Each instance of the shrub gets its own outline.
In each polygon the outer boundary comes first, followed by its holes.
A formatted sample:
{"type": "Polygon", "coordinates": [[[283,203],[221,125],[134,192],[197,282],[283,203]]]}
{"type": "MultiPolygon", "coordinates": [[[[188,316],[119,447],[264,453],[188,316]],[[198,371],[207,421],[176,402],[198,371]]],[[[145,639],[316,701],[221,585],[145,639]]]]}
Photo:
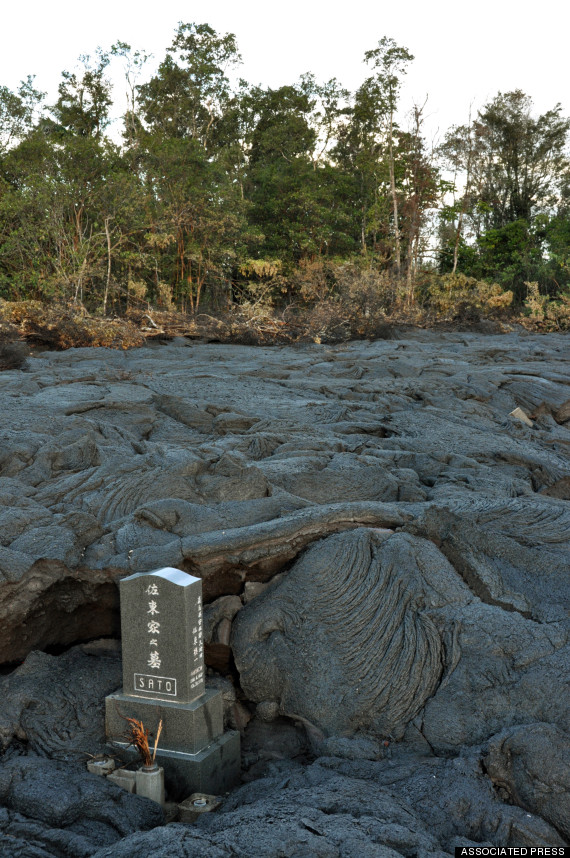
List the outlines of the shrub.
{"type": "Polygon", "coordinates": [[[12,324],[19,334],[30,341],[56,349],[65,349],[73,347],[101,346],[115,348],[128,348],[142,345],[144,341],[142,334],[129,322],[124,320],[95,318],[88,315],[83,307],[74,305],[47,305],[34,301],[26,301],[12,302],[0,301],[0,322],[12,324]]]}
{"type": "Polygon", "coordinates": [[[446,320],[465,319],[474,320],[484,316],[495,316],[503,314],[513,304],[513,291],[504,291],[498,283],[491,284],[460,273],[446,274],[427,273],[418,285],[418,297],[426,307],[438,317],[446,320]]]}
{"type": "Polygon", "coordinates": [[[538,282],[525,282],[528,292],[524,303],[531,319],[540,328],[546,330],[570,330],[570,294],[562,292],[554,299],[546,295],[540,294],[538,282]]]}

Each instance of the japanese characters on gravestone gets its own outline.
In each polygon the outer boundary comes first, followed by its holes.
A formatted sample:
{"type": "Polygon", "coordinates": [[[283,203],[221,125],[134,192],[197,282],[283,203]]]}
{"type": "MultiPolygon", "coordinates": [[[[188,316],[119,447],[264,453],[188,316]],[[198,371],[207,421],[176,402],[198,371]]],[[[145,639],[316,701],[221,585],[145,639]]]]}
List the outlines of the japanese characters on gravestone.
{"type": "Polygon", "coordinates": [[[136,696],[190,703],[205,693],[203,644],[202,581],[176,569],[166,568],[149,574],[137,573],[122,580],[120,585],[123,668],[123,693],[136,696]]]}

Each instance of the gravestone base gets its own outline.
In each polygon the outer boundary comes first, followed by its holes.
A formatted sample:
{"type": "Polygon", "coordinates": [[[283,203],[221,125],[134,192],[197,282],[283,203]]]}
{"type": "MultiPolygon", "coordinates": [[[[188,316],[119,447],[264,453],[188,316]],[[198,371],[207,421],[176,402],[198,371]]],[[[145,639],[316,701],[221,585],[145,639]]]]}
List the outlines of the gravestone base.
{"type": "MultiPolygon", "coordinates": [[[[240,753],[240,737],[238,731],[228,731],[196,754],[159,748],[156,755],[156,763],[164,769],[166,790],[170,801],[181,801],[196,792],[216,795],[227,792],[239,782],[241,764],[240,753]]],[[[112,746],[115,752],[127,762],[132,762],[138,759],[138,754],[124,742],[113,742],[112,746]]]]}
{"type": "Polygon", "coordinates": [[[143,698],[118,692],[105,697],[106,715],[106,735],[110,741],[121,741],[129,725],[125,719],[134,718],[142,722],[149,730],[152,748],[160,720],[162,720],[162,729],[159,741],[159,749],[182,751],[196,754],[209,745],[223,733],[223,702],[221,690],[208,689],[197,700],[183,704],[170,701],[143,698]]]}

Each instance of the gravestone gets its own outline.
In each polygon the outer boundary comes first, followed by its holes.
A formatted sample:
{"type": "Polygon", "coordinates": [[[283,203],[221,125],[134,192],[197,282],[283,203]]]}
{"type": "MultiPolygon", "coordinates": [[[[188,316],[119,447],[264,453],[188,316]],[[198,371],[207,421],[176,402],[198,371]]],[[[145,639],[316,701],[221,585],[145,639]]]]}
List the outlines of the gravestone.
{"type": "Polygon", "coordinates": [[[167,790],[174,799],[186,798],[192,792],[221,793],[236,783],[240,768],[239,733],[232,731],[224,733],[222,693],[215,689],[206,689],[203,641],[202,580],[176,569],[166,568],[148,573],[138,573],[121,580],[120,586],[123,674],[123,690],[106,698],[106,736],[113,746],[132,759],[137,755],[128,749],[128,718],[137,718],[150,732],[151,746],[161,720],[162,726],[156,761],[164,767],[167,790]]]}
{"type": "Polygon", "coordinates": [[[204,680],[202,586],[201,580],[176,569],[166,568],[149,574],[139,573],[123,579],[120,584],[123,673],[123,692],[147,699],[159,699],[182,703],[191,703],[205,692],[204,680]]]}

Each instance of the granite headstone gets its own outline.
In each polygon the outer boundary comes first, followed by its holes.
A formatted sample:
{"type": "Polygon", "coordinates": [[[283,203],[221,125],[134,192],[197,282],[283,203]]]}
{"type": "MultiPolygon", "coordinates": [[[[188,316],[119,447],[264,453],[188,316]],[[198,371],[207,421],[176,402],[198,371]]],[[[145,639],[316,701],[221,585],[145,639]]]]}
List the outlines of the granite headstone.
{"type": "Polygon", "coordinates": [[[174,568],[165,568],[149,573],[137,573],[120,581],[120,592],[123,670],[123,692],[131,695],[189,704],[205,692],[204,677],[203,624],[202,607],[202,581],[174,568]]]}
{"type": "Polygon", "coordinates": [[[164,768],[167,790],[177,800],[197,791],[216,793],[228,790],[240,776],[240,749],[239,732],[223,730],[223,702],[220,690],[205,687],[202,602],[202,580],[174,568],[163,568],[152,572],[132,574],[120,582],[123,671],[123,689],[106,697],[106,734],[115,752],[130,760],[137,756],[128,743],[128,718],[138,719],[149,731],[151,740],[157,735],[158,727],[162,723],[156,761],[164,768]]]}

